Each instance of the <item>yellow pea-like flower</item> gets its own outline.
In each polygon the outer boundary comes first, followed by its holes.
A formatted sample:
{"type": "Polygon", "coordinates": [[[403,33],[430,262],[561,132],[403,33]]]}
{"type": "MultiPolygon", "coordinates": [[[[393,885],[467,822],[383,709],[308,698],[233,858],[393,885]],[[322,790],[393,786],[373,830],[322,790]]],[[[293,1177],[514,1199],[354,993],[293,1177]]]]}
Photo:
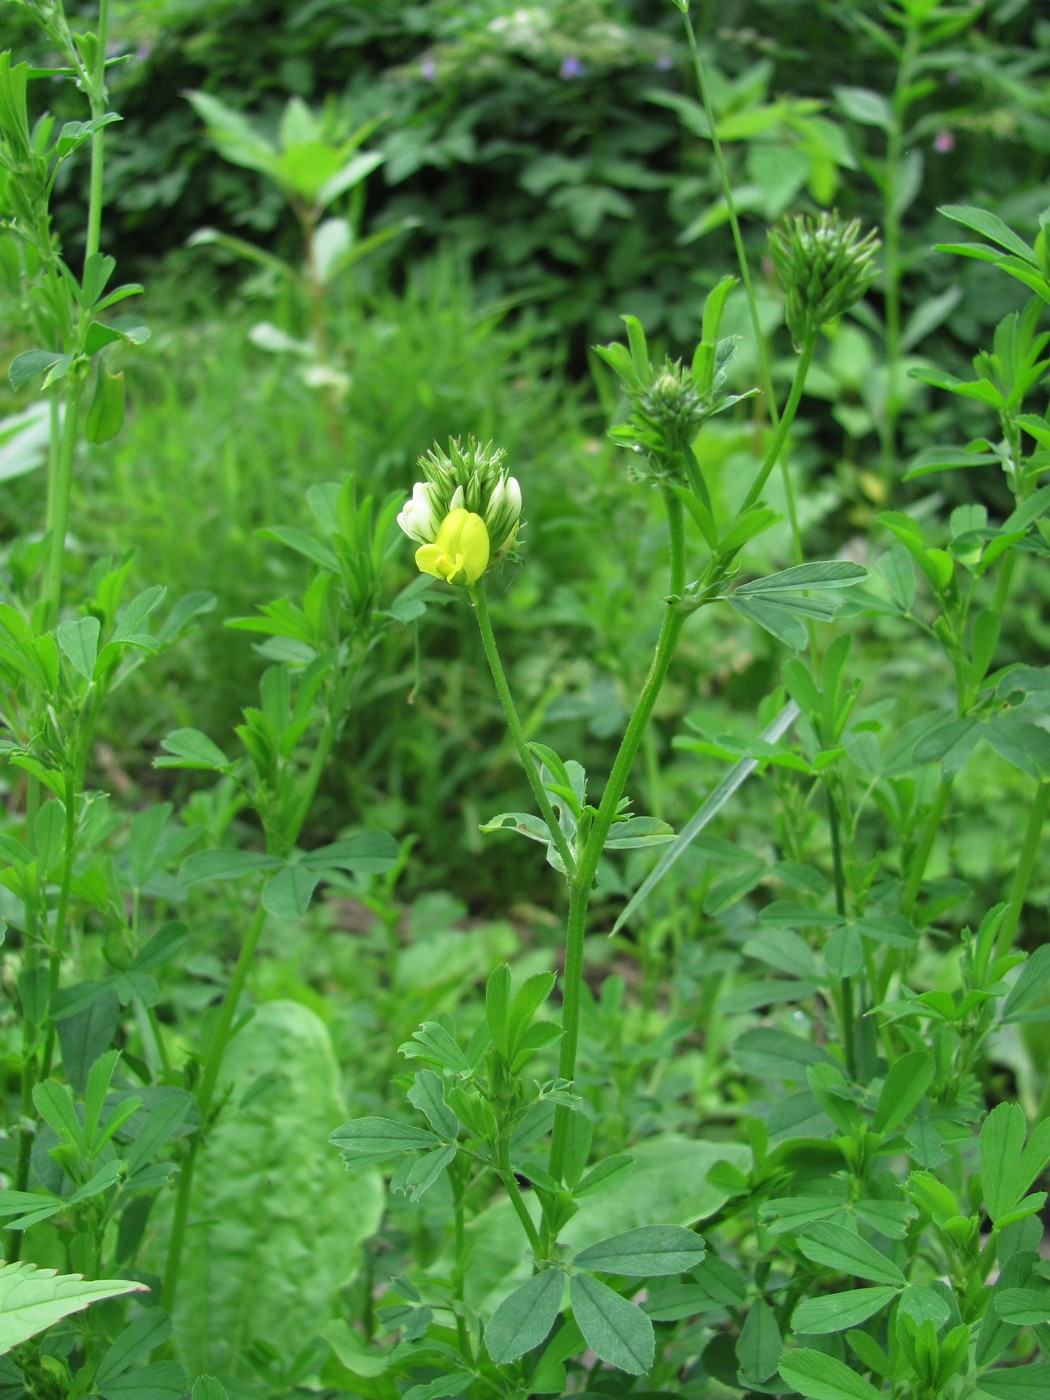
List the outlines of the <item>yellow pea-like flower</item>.
{"type": "Polygon", "coordinates": [[[419,570],[459,586],[472,586],[484,573],[490,561],[490,542],[487,528],[482,517],[458,506],[447,514],[439,527],[433,542],[424,544],[416,551],[415,560],[419,570]]]}

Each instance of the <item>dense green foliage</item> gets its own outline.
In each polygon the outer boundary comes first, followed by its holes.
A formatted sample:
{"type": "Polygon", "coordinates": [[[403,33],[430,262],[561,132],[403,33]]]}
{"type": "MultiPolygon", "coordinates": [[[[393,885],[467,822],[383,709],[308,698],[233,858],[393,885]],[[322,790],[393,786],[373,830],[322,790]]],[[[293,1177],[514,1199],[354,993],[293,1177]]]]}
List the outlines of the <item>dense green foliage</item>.
{"type": "Polygon", "coordinates": [[[1027,0],[868,2],[625,0],[303,0],[283,5],[231,0],[4,1],[13,50],[0,61],[0,472],[5,522],[0,555],[0,1041],[4,1118],[0,1151],[0,1397],[179,1398],[800,1395],[812,1400],[1042,1400],[1050,1381],[1050,1281],[1043,1224],[1050,1148],[1050,865],[1042,833],[1050,795],[1050,355],[1050,25],[1027,0]]]}

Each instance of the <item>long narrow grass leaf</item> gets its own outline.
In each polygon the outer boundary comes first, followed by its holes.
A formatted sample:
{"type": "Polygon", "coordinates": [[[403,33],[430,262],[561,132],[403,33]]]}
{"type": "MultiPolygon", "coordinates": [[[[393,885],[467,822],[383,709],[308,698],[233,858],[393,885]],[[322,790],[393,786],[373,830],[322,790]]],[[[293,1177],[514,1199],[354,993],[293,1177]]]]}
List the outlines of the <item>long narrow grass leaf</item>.
{"type": "MultiPolygon", "coordinates": [[[[621,912],[612,929],[613,934],[638,910],[655,887],[691,843],[721,810],[758,765],[759,758],[744,758],[734,764],[711,794],[694,815],[685,825],[621,912]]],[[[787,732],[801,713],[795,701],[789,701],[761,734],[760,739],[766,743],[775,743],[787,732]]]]}

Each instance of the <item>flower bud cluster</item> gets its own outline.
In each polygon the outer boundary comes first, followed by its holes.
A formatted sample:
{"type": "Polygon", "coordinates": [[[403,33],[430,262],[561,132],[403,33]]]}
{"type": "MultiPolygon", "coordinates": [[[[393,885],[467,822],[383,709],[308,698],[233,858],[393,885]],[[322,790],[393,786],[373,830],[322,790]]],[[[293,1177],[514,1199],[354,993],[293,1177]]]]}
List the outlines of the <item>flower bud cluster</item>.
{"type": "Polygon", "coordinates": [[[396,519],[403,532],[420,545],[415,559],[420,570],[461,586],[471,585],[492,565],[501,561],[513,549],[521,523],[522,498],[517,480],[504,468],[504,450],[468,438],[466,444],[450,439],[447,453],[436,446],[418,460],[426,479],[418,483],[396,519]]]}
{"type": "Polygon", "coordinates": [[[840,316],[857,302],[878,274],[873,261],[880,242],[872,230],[862,237],[860,223],[856,218],[844,224],[836,214],[822,212],[818,219],[802,214],[769,232],[769,251],[785,294],[787,325],[797,347],[822,326],[840,316]]]}
{"type": "Polygon", "coordinates": [[[638,445],[648,449],[650,474],[656,476],[675,475],[680,454],[690,452],[702,424],[713,413],[714,405],[698,391],[691,373],[680,362],[666,359],[663,366],[650,381],[629,394],[632,411],[631,419],[638,445]]]}

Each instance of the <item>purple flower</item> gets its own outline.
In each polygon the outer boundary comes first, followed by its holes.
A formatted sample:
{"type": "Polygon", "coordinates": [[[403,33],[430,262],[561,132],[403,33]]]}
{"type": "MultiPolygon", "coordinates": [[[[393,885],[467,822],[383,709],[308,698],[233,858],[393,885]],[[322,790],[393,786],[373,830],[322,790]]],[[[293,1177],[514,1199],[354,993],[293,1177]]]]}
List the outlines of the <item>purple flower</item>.
{"type": "Polygon", "coordinates": [[[569,79],[582,76],[585,70],[582,62],[578,57],[571,55],[565,57],[562,61],[560,66],[559,75],[562,79],[569,79]]]}
{"type": "Polygon", "coordinates": [[[933,143],[933,148],[936,152],[944,154],[952,152],[955,147],[955,139],[951,130],[947,129],[941,129],[935,136],[933,143]]]}
{"type": "Polygon", "coordinates": [[[655,68],[661,71],[667,71],[671,69],[673,65],[673,61],[669,54],[658,54],[654,61],[655,68]]]}
{"type": "Polygon", "coordinates": [[[423,58],[419,65],[419,70],[422,77],[428,81],[432,81],[436,79],[437,73],[437,64],[433,57],[428,55],[423,58]]]}

